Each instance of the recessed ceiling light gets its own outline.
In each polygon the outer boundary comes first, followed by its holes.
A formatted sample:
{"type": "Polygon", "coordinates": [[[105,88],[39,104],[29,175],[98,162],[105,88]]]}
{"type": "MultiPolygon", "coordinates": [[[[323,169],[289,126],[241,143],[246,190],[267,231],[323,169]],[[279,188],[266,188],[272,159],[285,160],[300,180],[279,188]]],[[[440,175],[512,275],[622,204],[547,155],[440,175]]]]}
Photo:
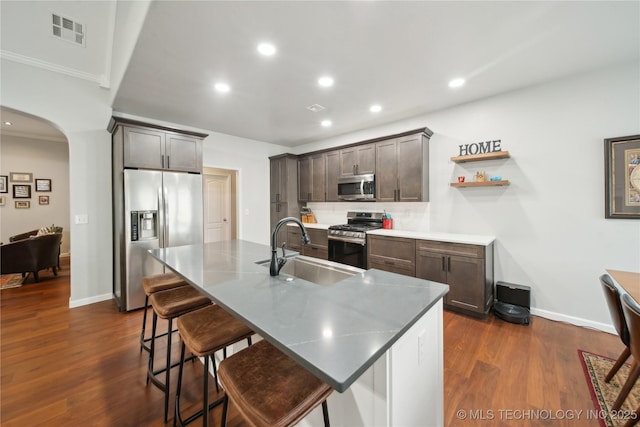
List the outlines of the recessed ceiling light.
{"type": "Polygon", "coordinates": [[[381,111],[382,109],[382,107],[380,105],[376,104],[377,105],[372,105],[370,108],[370,112],[376,113],[381,111]]]}
{"type": "Polygon", "coordinates": [[[332,125],[332,121],[330,120],[323,120],[321,123],[322,126],[325,127],[330,127],[332,125]]]}
{"type": "Polygon", "coordinates": [[[266,56],[271,56],[275,54],[276,52],[276,47],[273,45],[269,43],[262,43],[257,46],[257,48],[258,52],[266,56]]]}
{"type": "Polygon", "coordinates": [[[8,126],[11,126],[13,123],[9,121],[5,121],[4,124],[8,126]]]}
{"type": "Polygon", "coordinates": [[[226,93],[230,91],[231,88],[230,87],[228,84],[224,83],[220,82],[222,83],[216,83],[214,86],[215,90],[222,93],[226,93]]]}
{"type": "Polygon", "coordinates": [[[334,81],[333,78],[332,78],[328,76],[323,76],[318,80],[318,84],[321,86],[325,87],[329,87],[333,85],[334,81]]]}
{"type": "Polygon", "coordinates": [[[455,88],[463,86],[465,83],[465,79],[461,78],[457,78],[452,80],[451,80],[448,85],[452,88],[455,88]]]}

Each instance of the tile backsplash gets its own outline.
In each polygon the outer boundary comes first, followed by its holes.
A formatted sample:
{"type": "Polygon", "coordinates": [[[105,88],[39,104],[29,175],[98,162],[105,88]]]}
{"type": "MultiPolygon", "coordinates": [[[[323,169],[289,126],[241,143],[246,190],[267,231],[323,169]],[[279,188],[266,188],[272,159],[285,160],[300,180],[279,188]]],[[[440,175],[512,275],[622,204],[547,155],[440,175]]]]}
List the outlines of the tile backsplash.
{"type": "Polygon", "coordinates": [[[347,222],[347,211],[385,212],[391,215],[394,229],[409,231],[430,231],[429,216],[429,203],[425,202],[404,202],[400,203],[362,202],[335,202],[331,203],[307,203],[307,205],[314,213],[318,223],[330,225],[343,224],[347,222]]]}

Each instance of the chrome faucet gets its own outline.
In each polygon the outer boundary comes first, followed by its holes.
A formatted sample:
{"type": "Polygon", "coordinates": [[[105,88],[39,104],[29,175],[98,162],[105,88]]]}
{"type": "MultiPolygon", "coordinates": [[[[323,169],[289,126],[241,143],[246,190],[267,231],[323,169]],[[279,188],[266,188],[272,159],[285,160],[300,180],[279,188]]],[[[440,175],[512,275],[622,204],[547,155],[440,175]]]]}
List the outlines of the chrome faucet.
{"type": "Polygon", "coordinates": [[[302,232],[302,236],[303,244],[309,244],[311,241],[306,229],[301,221],[294,217],[285,217],[277,223],[272,234],[272,243],[271,241],[272,252],[270,266],[270,276],[277,276],[280,270],[286,262],[284,244],[282,246],[282,258],[278,258],[277,253],[277,235],[282,225],[289,222],[294,222],[299,226],[302,232]]]}

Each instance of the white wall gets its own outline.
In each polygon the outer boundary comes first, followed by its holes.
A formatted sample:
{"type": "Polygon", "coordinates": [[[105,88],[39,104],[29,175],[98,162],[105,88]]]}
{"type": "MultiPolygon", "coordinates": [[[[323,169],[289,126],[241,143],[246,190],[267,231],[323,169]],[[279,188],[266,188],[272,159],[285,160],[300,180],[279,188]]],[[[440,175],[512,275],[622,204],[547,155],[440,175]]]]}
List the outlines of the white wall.
{"type": "MultiPolygon", "coordinates": [[[[640,220],[604,219],[604,138],[640,134],[640,68],[637,63],[611,68],[505,94],[465,105],[301,147],[299,153],[427,126],[435,132],[430,141],[430,202],[407,207],[403,204],[385,204],[384,208],[402,222],[406,216],[414,216],[420,230],[495,235],[495,279],[531,286],[534,312],[543,316],[606,329],[611,323],[597,277],[608,269],[640,271],[640,220]],[[477,163],[455,164],[449,158],[458,154],[458,145],[501,138],[503,150],[510,151],[511,159],[477,163]],[[448,185],[460,175],[472,176],[479,169],[512,181],[509,187],[453,188],[448,185]]],[[[340,203],[315,204],[319,222],[324,222],[323,212],[333,215],[340,203]]]]}
{"type": "Polygon", "coordinates": [[[69,237],[69,160],[68,146],[67,142],[49,141],[6,135],[2,135],[0,146],[0,174],[10,176],[11,172],[23,172],[32,173],[33,182],[29,183],[31,190],[30,209],[16,209],[12,195],[12,187],[14,183],[8,182],[8,193],[2,195],[6,196],[6,204],[0,208],[0,241],[8,242],[10,236],[54,224],[63,227],[62,253],[69,253],[70,242],[69,237]],[[35,192],[35,179],[52,179],[51,192],[35,192]],[[49,196],[49,205],[39,205],[39,199],[40,195],[49,196]]]}
{"type": "Polygon", "coordinates": [[[108,92],[100,88],[94,83],[2,59],[1,70],[2,105],[42,118],[57,126],[67,138],[69,146],[69,203],[71,243],[75,257],[71,265],[71,306],[112,298],[112,263],[111,248],[112,244],[111,199],[111,138],[106,129],[111,113],[108,102],[108,92]],[[88,214],[89,224],[74,225],[73,217],[78,214],[88,214]]]}
{"type": "Polygon", "coordinates": [[[257,141],[209,131],[210,136],[205,139],[203,150],[203,167],[209,167],[238,170],[239,208],[238,214],[239,228],[239,238],[264,244],[270,244],[270,212],[269,208],[270,192],[269,173],[270,163],[267,157],[287,151],[287,147],[280,146],[257,141]]]}

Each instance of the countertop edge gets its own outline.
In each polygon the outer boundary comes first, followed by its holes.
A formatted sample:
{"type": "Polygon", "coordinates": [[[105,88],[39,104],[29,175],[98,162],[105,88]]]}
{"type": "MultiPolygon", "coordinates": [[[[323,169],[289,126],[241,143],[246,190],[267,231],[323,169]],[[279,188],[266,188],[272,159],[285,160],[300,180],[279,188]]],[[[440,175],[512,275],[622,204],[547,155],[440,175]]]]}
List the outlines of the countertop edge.
{"type": "Polygon", "coordinates": [[[368,231],[367,235],[376,235],[390,237],[410,238],[420,240],[426,240],[439,241],[453,243],[469,244],[485,246],[489,246],[496,240],[495,236],[470,235],[450,233],[433,232],[411,231],[388,229],[377,229],[379,230],[368,231]]]}

